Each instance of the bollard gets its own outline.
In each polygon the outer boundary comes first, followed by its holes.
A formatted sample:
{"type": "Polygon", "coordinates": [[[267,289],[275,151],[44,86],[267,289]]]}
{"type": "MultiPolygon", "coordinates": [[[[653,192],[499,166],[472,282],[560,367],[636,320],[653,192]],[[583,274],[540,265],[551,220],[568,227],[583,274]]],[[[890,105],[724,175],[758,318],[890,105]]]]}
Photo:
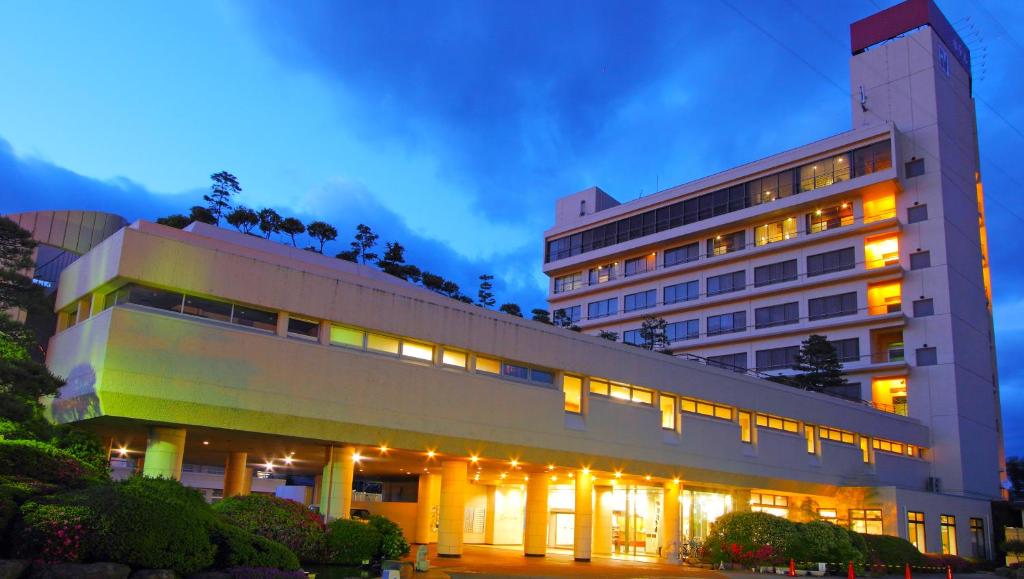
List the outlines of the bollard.
{"type": "Polygon", "coordinates": [[[905,579],[912,579],[912,575],[911,570],[909,563],[905,563],[905,579]]]}
{"type": "Polygon", "coordinates": [[[947,565],[946,570],[946,579],[953,579],[953,575],[952,570],[950,565],[947,565]]]}
{"type": "Polygon", "coordinates": [[[789,568],[788,575],[791,577],[795,577],[796,575],[795,563],[794,559],[791,558],[789,564],[789,568]]]}
{"type": "Polygon", "coordinates": [[[856,576],[853,562],[851,561],[848,566],[848,568],[847,579],[855,579],[856,576]]]}

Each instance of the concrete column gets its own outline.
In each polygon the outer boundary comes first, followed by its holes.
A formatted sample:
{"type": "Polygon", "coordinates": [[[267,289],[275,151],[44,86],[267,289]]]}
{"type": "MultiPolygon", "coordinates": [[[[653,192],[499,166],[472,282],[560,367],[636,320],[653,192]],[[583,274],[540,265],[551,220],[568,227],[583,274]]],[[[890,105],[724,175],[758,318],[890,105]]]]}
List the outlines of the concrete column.
{"type": "Polygon", "coordinates": [[[143,469],[143,476],[153,478],[157,477],[180,480],[186,435],[186,430],[182,428],[150,427],[143,469]]]}
{"type": "Polygon", "coordinates": [[[325,320],[320,322],[319,327],[318,336],[318,340],[321,345],[330,345],[331,322],[325,320]]]}
{"type": "Polygon", "coordinates": [[[289,317],[288,313],[283,311],[278,313],[277,323],[276,328],[276,335],[283,337],[287,337],[287,334],[289,322],[289,317]]]}
{"type": "Polygon", "coordinates": [[[679,516],[681,483],[674,481],[664,482],[662,528],[661,539],[661,556],[672,562],[677,562],[680,543],[680,523],[679,516]]]}
{"type": "Polygon", "coordinates": [[[574,552],[574,560],[582,562],[589,562],[591,558],[593,526],[593,477],[588,470],[577,470],[575,478],[574,552]]]}
{"type": "Polygon", "coordinates": [[[466,462],[458,461],[444,461],[442,465],[440,503],[440,518],[437,545],[437,554],[442,557],[460,557],[462,553],[465,509],[465,500],[468,466],[466,462]]]}
{"type": "Polygon", "coordinates": [[[493,545],[494,543],[495,520],[496,498],[496,493],[497,487],[489,484],[486,488],[486,502],[485,521],[484,544],[493,545]]]}
{"type": "Polygon", "coordinates": [[[328,461],[323,470],[321,489],[321,502],[320,512],[323,516],[325,521],[329,522],[341,518],[346,519],[350,517],[355,450],[352,446],[336,447],[332,446],[329,450],[328,461]]]}
{"type": "Polygon", "coordinates": [[[314,483],[312,495],[312,503],[319,506],[321,503],[321,496],[322,474],[319,474],[314,477],[314,483]]]}
{"type": "Polygon", "coordinates": [[[750,489],[735,489],[731,492],[733,504],[733,511],[740,512],[750,512],[750,504],[751,494],[750,489]]]}
{"type": "Polygon", "coordinates": [[[542,557],[546,555],[548,513],[549,479],[547,474],[535,473],[528,479],[525,506],[524,541],[524,555],[530,557],[542,557]]]}
{"type": "Polygon", "coordinates": [[[243,496],[251,494],[251,490],[254,473],[253,468],[245,468],[243,476],[243,485],[242,492],[243,496]]]}
{"type": "Polygon", "coordinates": [[[413,543],[426,545],[437,540],[434,526],[439,506],[441,476],[437,474],[428,474],[418,476],[417,512],[415,533],[413,543]]]}
{"type": "Polygon", "coordinates": [[[595,508],[593,542],[593,554],[600,555],[612,555],[612,534],[613,486],[595,486],[595,508]]]}
{"type": "Polygon", "coordinates": [[[93,292],[91,295],[91,311],[90,316],[98,315],[103,309],[106,299],[106,295],[98,292],[93,292]]]}
{"type": "Polygon", "coordinates": [[[247,467],[247,452],[231,452],[226,460],[224,476],[223,495],[224,498],[247,494],[245,491],[245,479],[247,474],[250,474],[247,467]]]}

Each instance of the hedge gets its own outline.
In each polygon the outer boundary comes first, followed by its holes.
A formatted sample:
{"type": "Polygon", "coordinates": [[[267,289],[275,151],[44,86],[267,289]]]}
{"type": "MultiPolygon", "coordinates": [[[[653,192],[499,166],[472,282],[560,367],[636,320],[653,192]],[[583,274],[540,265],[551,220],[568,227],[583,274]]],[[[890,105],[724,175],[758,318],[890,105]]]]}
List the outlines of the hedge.
{"type": "Polygon", "coordinates": [[[247,531],[285,545],[298,556],[300,560],[312,562],[322,560],[324,525],[321,517],[301,504],[294,501],[263,495],[250,494],[246,496],[237,496],[222,500],[213,505],[213,510],[226,520],[247,531]]]}
{"type": "Polygon", "coordinates": [[[0,476],[16,478],[30,478],[45,483],[51,483],[66,488],[82,488],[91,483],[102,481],[107,478],[105,473],[83,463],[71,454],[47,443],[30,440],[0,440],[0,476]]]}
{"type": "Polygon", "coordinates": [[[910,542],[899,537],[884,535],[866,535],[861,535],[866,543],[868,562],[873,565],[883,565],[902,569],[907,563],[913,567],[921,565],[924,559],[922,553],[910,542]]]}
{"type": "Polygon", "coordinates": [[[252,533],[224,521],[215,521],[210,528],[210,537],[216,548],[216,568],[271,568],[292,571],[299,569],[299,559],[289,548],[282,544],[252,533]]]}
{"type": "Polygon", "coordinates": [[[398,524],[382,516],[374,515],[369,518],[368,524],[377,531],[381,538],[381,543],[379,549],[379,556],[384,559],[396,560],[408,555],[410,551],[410,546],[398,524]]]}
{"type": "Polygon", "coordinates": [[[343,565],[359,565],[377,558],[381,544],[382,538],[376,528],[368,524],[348,519],[339,519],[328,524],[325,536],[326,557],[328,562],[343,565]]]}
{"type": "Polygon", "coordinates": [[[713,525],[704,544],[706,555],[714,562],[729,561],[750,564],[768,562],[764,560],[787,556],[797,538],[797,528],[796,524],[783,518],[760,512],[732,512],[719,517],[713,525]],[[762,556],[745,555],[760,551],[762,556]],[[770,552],[763,549],[769,546],[770,552]]]}
{"type": "Polygon", "coordinates": [[[864,542],[854,540],[851,533],[843,528],[825,521],[813,521],[797,525],[796,539],[789,553],[790,556],[801,562],[816,562],[839,563],[852,561],[856,563],[862,563],[865,557],[865,550],[857,548],[864,542]]]}

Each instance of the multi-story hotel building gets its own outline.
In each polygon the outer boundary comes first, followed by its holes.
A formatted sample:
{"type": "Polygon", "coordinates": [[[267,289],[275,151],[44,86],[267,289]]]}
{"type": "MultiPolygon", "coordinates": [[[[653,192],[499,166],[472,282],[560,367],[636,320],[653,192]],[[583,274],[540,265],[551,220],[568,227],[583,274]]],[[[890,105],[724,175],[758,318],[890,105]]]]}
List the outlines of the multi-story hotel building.
{"type": "Polygon", "coordinates": [[[939,491],[966,496],[999,496],[1002,437],[976,128],[968,51],[931,1],[911,0],[853,25],[850,67],[852,124],[849,131],[623,204],[596,187],[557,200],[555,227],[546,232],[545,272],[550,276],[549,304],[553,312],[560,310],[586,333],[614,332],[622,342],[639,343],[642,320],[650,316],[665,319],[672,353],[686,353],[738,371],[788,374],[802,340],[813,334],[828,336],[843,363],[850,384],[831,393],[867,402],[878,409],[915,418],[930,427],[931,485],[939,491]]]}
{"type": "MultiPolygon", "coordinates": [[[[701,329],[709,313],[751,309],[747,302],[798,301],[855,291],[860,310],[869,284],[900,283],[900,295],[923,294],[933,310],[926,320],[908,319],[889,303],[876,315],[853,313],[847,326],[830,325],[839,318],[797,322],[802,330],[842,328],[866,341],[884,331],[903,332],[908,351],[923,350],[915,363],[865,361],[866,375],[904,377],[908,382],[907,416],[831,395],[809,392],[682,357],[671,357],[588,335],[604,322],[581,319],[587,333],[578,333],[451,300],[367,267],[196,222],[183,231],[139,221],[111,235],[63,270],[55,303],[59,318],[46,363],[68,382],[50,408],[54,420],[89,428],[107,438],[119,469],[181,479],[221,497],[268,490],[310,504],[331,520],[362,509],[392,517],[419,543],[435,543],[442,556],[459,556],[467,543],[521,546],[526,556],[564,550],[580,561],[613,553],[673,558],[688,539],[702,539],[718,516],[733,510],[761,510],[796,520],[827,519],[862,532],[905,536],[922,550],[988,557],[992,552],[991,499],[998,496],[998,441],[987,340],[962,334],[989,320],[984,300],[972,311],[966,303],[983,292],[980,263],[961,277],[978,274],[979,286],[953,281],[952,259],[969,259],[919,233],[934,226],[940,241],[976,222],[949,211],[954,186],[939,181],[927,156],[923,175],[909,179],[891,165],[917,131],[882,123],[707,181],[712,191],[743,183],[735,211],[713,205],[708,218],[699,200],[696,221],[672,227],[677,198],[664,195],[668,225],[647,235],[642,216],[637,237],[597,248],[557,240],[646,212],[590,191],[563,203],[558,233],[552,233],[550,271],[559,278],[609,262],[619,276],[605,284],[558,289],[555,306],[625,297],[625,285],[656,284],[661,296],[664,276],[689,271],[704,286],[712,267],[725,273],[796,258],[797,279],[772,284],[773,297],[756,288],[697,297],[701,329]],[[763,235],[793,238],[723,252],[723,238],[790,218],[802,224],[763,235]],[[833,167],[805,191],[790,169],[825,158],[833,167]],[[698,236],[701,258],[665,269],[666,246],[688,247],[698,236]],[[931,265],[920,270],[905,268],[907,244],[933,252],[931,265]],[[835,250],[841,255],[821,261],[829,272],[807,277],[806,256],[835,250]],[[909,225],[900,216],[913,203],[928,207],[927,219],[909,225]],[[652,271],[626,270],[625,260],[654,253],[652,271]],[[977,359],[961,358],[960,339],[978,343],[977,359]],[[755,178],[762,184],[758,206],[744,193],[755,178]],[[949,304],[950,289],[964,292],[956,304],[949,304]],[[853,245],[853,268],[843,250],[853,245]]],[[[730,353],[751,345],[727,341],[741,332],[708,337],[703,328],[695,342],[730,353]]],[[[603,327],[626,329],[634,325],[618,307],[603,327]]],[[[915,34],[933,53],[942,43],[926,26],[915,34]]],[[[930,53],[913,57],[914,70],[931,70],[930,53]]],[[[675,303],[653,309],[676,319],[675,303]]],[[[866,54],[900,50],[896,41],[866,54]]],[[[980,255],[964,238],[958,251],[980,255]]],[[[785,267],[765,279],[793,277],[785,267]]]]}

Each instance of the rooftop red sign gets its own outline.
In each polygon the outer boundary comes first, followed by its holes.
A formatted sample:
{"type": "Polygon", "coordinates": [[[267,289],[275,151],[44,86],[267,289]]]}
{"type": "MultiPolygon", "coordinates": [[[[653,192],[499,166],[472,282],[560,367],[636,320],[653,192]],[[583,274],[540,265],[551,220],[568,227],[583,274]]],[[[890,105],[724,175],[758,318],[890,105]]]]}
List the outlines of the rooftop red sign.
{"type": "Polygon", "coordinates": [[[922,26],[929,25],[970,75],[970,54],[968,48],[932,0],[907,0],[901,3],[851,24],[851,49],[853,54],[857,54],[874,45],[893,38],[922,26]]]}

